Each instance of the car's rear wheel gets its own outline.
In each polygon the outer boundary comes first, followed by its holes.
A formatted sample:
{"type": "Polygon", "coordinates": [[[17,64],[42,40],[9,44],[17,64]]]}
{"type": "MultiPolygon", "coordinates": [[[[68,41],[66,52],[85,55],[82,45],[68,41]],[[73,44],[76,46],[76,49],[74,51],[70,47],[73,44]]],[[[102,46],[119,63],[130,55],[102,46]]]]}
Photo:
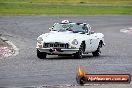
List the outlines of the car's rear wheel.
{"type": "Polygon", "coordinates": [[[100,56],[101,52],[101,46],[102,46],[100,42],[97,49],[95,52],[92,52],[93,56],[100,56]]]}
{"type": "Polygon", "coordinates": [[[40,52],[37,48],[37,57],[41,59],[45,59],[47,55],[48,54],[44,52],[40,52]]]}
{"type": "Polygon", "coordinates": [[[83,58],[84,46],[83,42],[80,46],[79,51],[78,52],[74,54],[74,58],[81,59],[83,58]]]}

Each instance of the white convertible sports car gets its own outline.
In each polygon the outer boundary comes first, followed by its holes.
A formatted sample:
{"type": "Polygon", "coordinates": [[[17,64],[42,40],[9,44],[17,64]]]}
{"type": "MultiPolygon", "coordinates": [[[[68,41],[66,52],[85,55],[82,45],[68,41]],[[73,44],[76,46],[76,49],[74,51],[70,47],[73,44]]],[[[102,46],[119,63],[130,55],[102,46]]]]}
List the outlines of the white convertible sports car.
{"type": "Polygon", "coordinates": [[[41,59],[47,58],[45,57],[48,55],[59,55],[57,56],[66,55],[73,55],[75,59],[76,58],[82,58],[84,54],[92,53],[94,57],[95,56],[99,56],[100,55],[102,46],[105,44],[104,41],[104,35],[101,33],[94,33],[91,29],[90,25],[85,23],[76,23],[70,22],[67,20],[65,20],[60,23],[55,23],[50,29],[49,27],[50,31],[51,32],[40,35],[37,39],[37,48],[36,46],[37,52],[37,57],[41,59]]]}

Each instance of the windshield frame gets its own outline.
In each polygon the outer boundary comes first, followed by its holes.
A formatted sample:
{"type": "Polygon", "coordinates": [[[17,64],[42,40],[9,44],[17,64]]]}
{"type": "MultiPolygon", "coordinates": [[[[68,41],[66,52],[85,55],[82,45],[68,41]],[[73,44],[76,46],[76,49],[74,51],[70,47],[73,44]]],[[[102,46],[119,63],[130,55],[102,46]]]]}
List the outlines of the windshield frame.
{"type": "Polygon", "coordinates": [[[56,23],[51,27],[51,31],[56,31],[60,32],[67,31],[72,31],[76,33],[80,32],[84,33],[88,33],[89,31],[89,27],[88,29],[87,24],[81,23],[56,23]]]}

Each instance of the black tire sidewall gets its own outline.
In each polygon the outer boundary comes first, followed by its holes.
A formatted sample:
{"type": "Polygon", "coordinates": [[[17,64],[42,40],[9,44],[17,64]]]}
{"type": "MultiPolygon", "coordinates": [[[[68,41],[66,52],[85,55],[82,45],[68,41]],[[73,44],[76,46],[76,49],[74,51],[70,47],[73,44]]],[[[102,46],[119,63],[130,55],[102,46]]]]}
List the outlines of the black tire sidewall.
{"type": "Polygon", "coordinates": [[[47,54],[44,52],[40,52],[37,48],[37,57],[41,59],[45,59],[47,54]]]}
{"type": "Polygon", "coordinates": [[[81,44],[78,52],[74,54],[74,58],[81,59],[83,58],[83,46],[84,48],[83,44],[81,44]]]}

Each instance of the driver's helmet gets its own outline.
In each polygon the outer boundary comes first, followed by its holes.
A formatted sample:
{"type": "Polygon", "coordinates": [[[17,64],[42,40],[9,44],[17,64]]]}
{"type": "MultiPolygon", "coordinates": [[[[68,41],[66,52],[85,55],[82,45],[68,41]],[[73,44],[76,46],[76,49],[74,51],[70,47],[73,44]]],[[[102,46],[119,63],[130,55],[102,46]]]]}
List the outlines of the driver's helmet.
{"type": "Polygon", "coordinates": [[[60,23],[71,23],[67,20],[64,20],[60,23]]]}

